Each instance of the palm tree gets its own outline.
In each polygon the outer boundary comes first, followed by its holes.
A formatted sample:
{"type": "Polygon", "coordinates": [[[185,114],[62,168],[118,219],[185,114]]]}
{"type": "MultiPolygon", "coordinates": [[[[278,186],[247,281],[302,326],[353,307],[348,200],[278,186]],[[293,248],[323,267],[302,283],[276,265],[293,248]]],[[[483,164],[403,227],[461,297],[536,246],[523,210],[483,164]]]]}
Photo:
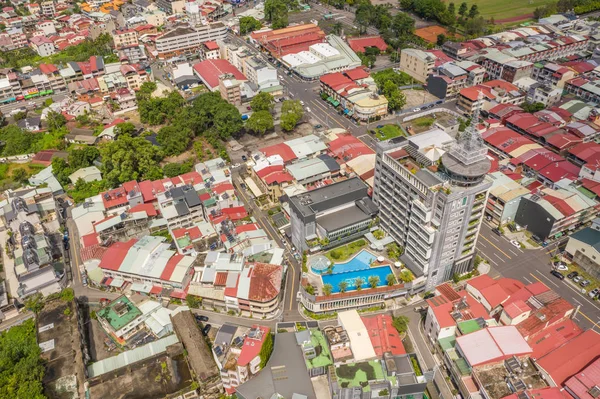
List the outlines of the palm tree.
{"type": "Polygon", "coordinates": [[[375,276],[371,276],[368,278],[368,282],[371,288],[376,288],[378,285],[380,281],[380,280],[379,276],[373,275],[375,276]]]}
{"type": "Polygon", "coordinates": [[[389,286],[393,286],[396,281],[396,280],[393,273],[392,275],[391,273],[386,276],[387,285],[389,286]]]}
{"type": "Polygon", "coordinates": [[[331,294],[333,287],[332,285],[327,283],[328,284],[324,284],[322,288],[323,293],[325,296],[329,296],[331,294]]]}
{"type": "Polygon", "coordinates": [[[362,289],[362,286],[365,282],[363,278],[359,277],[357,277],[354,281],[354,285],[356,286],[356,290],[359,291],[362,289]]]}
{"type": "Polygon", "coordinates": [[[348,285],[349,284],[345,281],[341,281],[338,285],[339,291],[342,293],[346,292],[348,285]]]}

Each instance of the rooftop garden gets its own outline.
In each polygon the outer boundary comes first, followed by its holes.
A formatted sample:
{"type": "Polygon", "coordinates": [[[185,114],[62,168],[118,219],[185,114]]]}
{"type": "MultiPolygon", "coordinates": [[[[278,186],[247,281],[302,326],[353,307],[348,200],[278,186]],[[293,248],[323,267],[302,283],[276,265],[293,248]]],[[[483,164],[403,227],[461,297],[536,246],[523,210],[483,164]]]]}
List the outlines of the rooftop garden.
{"type": "Polygon", "coordinates": [[[350,243],[333,249],[325,253],[326,257],[333,262],[340,262],[348,259],[358,252],[367,245],[366,240],[362,239],[350,243]]]}
{"type": "Polygon", "coordinates": [[[368,387],[368,381],[381,380],[385,378],[383,370],[381,365],[377,360],[367,362],[347,364],[343,364],[336,368],[336,374],[338,382],[341,387],[368,387]]]}
{"type": "Polygon", "coordinates": [[[333,364],[333,358],[331,354],[325,338],[323,334],[317,329],[311,329],[311,344],[315,349],[317,356],[310,360],[306,360],[308,370],[309,369],[319,367],[326,367],[333,364]]]}
{"type": "Polygon", "coordinates": [[[384,125],[383,127],[375,129],[375,134],[377,139],[381,141],[385,141],[396,137],[403,136],[407,136],[404,132],[399,126],[395,125],[384,125]]]}

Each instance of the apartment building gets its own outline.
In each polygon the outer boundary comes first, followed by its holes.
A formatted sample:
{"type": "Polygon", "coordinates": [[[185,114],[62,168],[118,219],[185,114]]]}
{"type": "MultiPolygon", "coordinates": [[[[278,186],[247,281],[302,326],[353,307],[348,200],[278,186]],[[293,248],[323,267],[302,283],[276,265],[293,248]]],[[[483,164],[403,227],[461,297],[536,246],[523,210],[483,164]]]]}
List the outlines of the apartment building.
{"type": "Polygon", "coordinates": [[[225,38],[227,31],[227,27],[221,23],[214,23],[195,28],[180,26],[166,32],[161,36],[156,39],[157,58],[162,59],[167,59],[176,56],[187,54],[191,54],[199,50],[204,42],[208,41],[221,40],[225,38]]]}
{"type": "Polygon", "coordinates": [[[157,195],[158,208],[163,218],[167,220],[167,227],[171,229],[190,226],[197,221],[201,221],[205,219],[204,208],[200,199],[197,193],[191,185],[187,185],[180,187],[175,187],[157,195]]]}
{"type": "Polygon", "coordinates": [[[112,34],[112,36],[115,48],[118,50],[124,47],[130,47],[128,46],[138,45],[138,41],[137,32],[132,29],[126,29],[124,30],[115,30],[112,34]]]}
{"type": "Polygon", "coordinates": [[[577,74],[575,71],[567,67],[558,65],[550,62],[540,62],[535,64],[532,73],[532,78],[539,82],[560,88],[564,87],[567,81],[574,78],[577,74]]]}
{"type": "Polygon", "coordinates": [[[496,49],[486,49],[485,52],[481,56],[480,61],[481,65],[485,68],[491,79],[502,79],[511,83],[525,77],[529,77],[531,75],[533,68],[533,64],[532,62],[520,60],[496,49]]]}
{"type": "Polygon", "coordinates": [[[427,79],[427,83],[428,91],[440,98],[452,99],[457,96],[461,89],[483,83],[486,70],[479,65],[469,61],[454,61],[442,65],[435,69],[435,72],[429,75],[427,79]]]}
{"type": "Polygon", "coordinates": [[[432,73],[435,66],[436,56],[431,53],[416,49],[409,48],[401,50],[400,65],[400,70],[410,75],[416,80],[420,82],[426,82],[429,75],[432,73]]]}
{"type": "Polygon", "coordinates": [[[25,47],[28,45],[27,37],[21,28],[11,28],[3,32],[0,32],[0,50],[7,51],[25,47]]]}
{"type": "Polygon", "coordinates": [[[246,59],[243,65],[243,72],[249,81],[257,85],[260,92],[267,92],[275,96],[283,94],[283,86],[280,84],[277,73],[277,69],[271,66],[261,59],[261,58],[253,56],[246,59]]]}
{"type": "MultiPolygon", "coordinates": [[[[446,133],[435,130],[412,137],[415,141],[409,143],[392,139],[377,144],[377,155],[373,196],[373,201],[379,206],[381,227],[406,249],[400,260],[417,276],[426,278],[425,290],[429,290],[449,279],[455,273],[462,274],[471,270],[478,236],[489,188],[493,184],[485,178],[491,164],[486,155],[487,149],[473,123],[458,139],[454,146],[439,140],[446,133]],[[437,148],[436,155],[421,152],[421,158],[413,149],[420,144],[422,149],[437,148]]],[[[473,120],[478,120],[479,107],[473,115],[473,120]]]]}
{"type": "Polygon", "coordinates": [[[457,107],[471,114],[476,108],[489,109],[497,104],[508,104],[521,105],[525,100],[525,93],[521,91],[518,87],[511,83],[501,80],[492,80],[479,85],[470,87],[466,87],[460,90],[458,96],[457,107]]]}
{"type": "Polygon", "coordinates": [[[183,14],[185,10],[185,0],[157,0],[156,5],[159,9],[163,11],[168,15],[179,14],[183,14]]]}
{"type": "Polygon", "coordinates": [[[199,50],[201,60],[216,59],[220,58],[220,49],[217,43],[211,40],[212,41],[207,41],[202,44],[199,50]]]}
{"type": "Polygon", "coordinates": [[[48,16],[54,16],[56,13],[56,9],[55,4],[53,0],[48,0],[41,3],[40,2],[41,12],[42,14],[48,16]]]}
{"type": "Polygon", "coordinates": [[[600,103],[600,79],[593,77],[577,77],[568,81],[567,81],[564,87],[566,91],[575,95],[583,100],[583,101],[588,102],[600,103]]]}
{"type": "Polygon", "coordinates": [[[30,39],[30,44],[32,49],[37,52],[40,57],[46,57],[55,53],[56,49],[53,42],[44,36],[35,36],[30,39]]]}
{"type": "Polygon", "coordinates": [[[242,101],[242,87],[245,81],[246,80],[238,80],[234,74],[226,73],[218,76],[219,82],[218,88],[222,98],[226,100],[229,103],[235,105],[241,105],[242,101]]]}

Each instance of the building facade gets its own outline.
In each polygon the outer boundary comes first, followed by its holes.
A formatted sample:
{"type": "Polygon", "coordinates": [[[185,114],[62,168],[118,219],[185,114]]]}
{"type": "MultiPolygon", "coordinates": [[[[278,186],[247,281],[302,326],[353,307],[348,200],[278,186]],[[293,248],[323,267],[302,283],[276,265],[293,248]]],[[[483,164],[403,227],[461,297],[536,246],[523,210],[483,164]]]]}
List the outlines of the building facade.
{"type": "MultiPolygon", "coordinates": [[[[486,156],[487,150],[478,132],[471,126],[453,148],[441,156],[441,165],[435,173],[428,168],[421,168],[415,159],[398,157],[405,144],[391,141],[378,143],[373,199],[379,207],[381,227],[406,249],[401,259],[414,274],[426,278],[426,291],[451,278],[454,273],[467,273],[471,268],[490,183],[484,178],[490,167],[490,162],[486,156]]],[[[479,117],[476,111],[473,121],[479,117]]]]}

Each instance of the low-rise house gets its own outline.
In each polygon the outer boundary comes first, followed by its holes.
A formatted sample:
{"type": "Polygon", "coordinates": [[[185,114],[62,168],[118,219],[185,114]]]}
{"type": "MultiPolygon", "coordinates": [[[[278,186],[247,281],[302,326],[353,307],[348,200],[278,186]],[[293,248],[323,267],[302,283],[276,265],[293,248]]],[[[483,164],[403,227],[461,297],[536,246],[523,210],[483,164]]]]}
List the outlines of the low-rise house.
{"type": "Polygon", "coordinates": [[[69,175],[69,179],[74,185],[80,178],[85,182],[89,182],[102,180],[101,171],[95,166],[89,166],[91,167],[81,168],[69,175]]]}

